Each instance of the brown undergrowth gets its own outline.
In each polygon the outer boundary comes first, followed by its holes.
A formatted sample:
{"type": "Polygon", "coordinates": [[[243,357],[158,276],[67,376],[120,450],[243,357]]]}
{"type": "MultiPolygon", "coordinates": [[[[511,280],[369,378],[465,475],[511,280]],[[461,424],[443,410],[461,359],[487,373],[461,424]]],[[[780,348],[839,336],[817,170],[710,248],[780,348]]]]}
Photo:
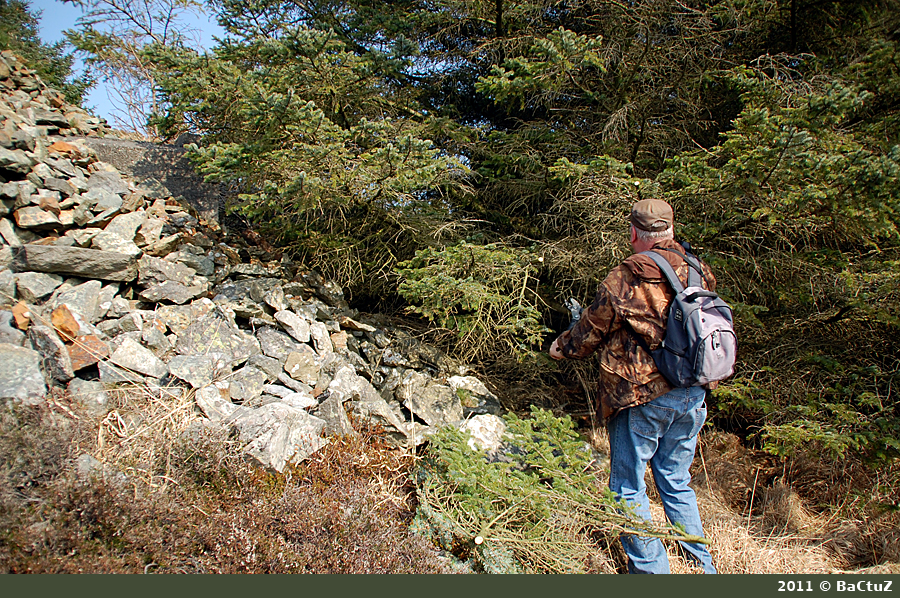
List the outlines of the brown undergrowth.
{"type": "MultiPolygon", "coordinates": [[[[100,420],[78,409],[79,402],[57,392],[42,407],[4,407],[0,412],[0,571],[9,572],[251,573],[262,572],[382,573],[466,571],[426,540],[408,532],[415,508],[410,476],[415,458],[390,449],[373,430],[360,429],[358,436],[334,439],[312,458],[282,475],[263,471],[244,458],[234,440],[202,424],[186,393],[134,388],[115,396],[111,413],[100,420]]],[[[857,464],[828,462],[812,454],[785,460],[745,447],[734,435],[704,430],[693,472],[700,508],[716,565],[722,573],[762,573],[897,572],[900,515],[889,507],[899,480],[897,468],[874,470],[857,464]]],[[[625,568],[617,543],[597,545],[597,553],[621,571],[625,568]]],[[[670,543],[670,559],[674,573],[698,573],[670,543]]],[[[602,465],[606,439],[601,427],[590,438],[602,465]]],[[[662,522],[661,508],[654,506],[655,516],[662,522]]]]}
{"type": "MultiPolygon", "coordinates": [[[[387,448],[371,430],[361,430],[358,436],[333,440],[312,459],[281,476],[263,471],[244,459],[235,445],[209,429],[190,427],[166,446],[166,426],[154,426],[157,447],[152,458],[147,450],[151,438],[126,434],[129,418],[120,397],[124,437],[133,445],[118,461],[110,455],[111,442],[99,451],[96,439],[107,424],[90,418],[60,397],[44,406],[3,409],[0,433],[0,568],[4,572],[195,572],[220,573],[297,572],[324,573],[434,573],[451,571],[448,563],[429,542],[409,534],[408,525],[413,514],[408,483],[409,458],[387,448]],[[84,466],[84,451],[106,457],[87,472],[84,466]]],[[[131,404],[148,400],[132,395],[131,404]]]]}

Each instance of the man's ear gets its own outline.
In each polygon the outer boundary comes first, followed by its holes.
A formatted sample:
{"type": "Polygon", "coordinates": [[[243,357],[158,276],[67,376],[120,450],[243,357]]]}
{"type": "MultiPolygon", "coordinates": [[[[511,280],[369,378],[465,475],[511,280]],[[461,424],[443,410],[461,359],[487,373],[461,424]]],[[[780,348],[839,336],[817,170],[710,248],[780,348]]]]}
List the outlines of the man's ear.
{"type": "Polygon", "coordinates": [[[633,224],[631,225],[630,226],[630,241],[633,245],[637,240],[637,235],[636,230],[633,224]]]}

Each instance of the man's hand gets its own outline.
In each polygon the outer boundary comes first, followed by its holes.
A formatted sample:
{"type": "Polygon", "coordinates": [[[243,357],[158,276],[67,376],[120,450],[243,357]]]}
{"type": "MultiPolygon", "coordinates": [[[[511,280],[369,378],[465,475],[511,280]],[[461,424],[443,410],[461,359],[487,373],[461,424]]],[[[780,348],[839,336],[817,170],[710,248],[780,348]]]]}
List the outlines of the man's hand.
{"type": "Polygon", "coordinates": [[[560,360],[566,357],[560,352],[558,344],[558,339],[555,339],[551,345],[549,350],[549,354],[552,358],[556,360],[560,360]]]}

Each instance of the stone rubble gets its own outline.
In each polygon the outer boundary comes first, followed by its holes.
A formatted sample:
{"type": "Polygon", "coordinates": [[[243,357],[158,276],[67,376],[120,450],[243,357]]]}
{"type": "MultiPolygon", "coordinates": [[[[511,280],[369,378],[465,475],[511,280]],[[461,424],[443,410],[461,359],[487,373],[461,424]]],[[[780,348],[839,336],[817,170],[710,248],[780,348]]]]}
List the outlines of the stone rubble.
{"type": "Polygon", "coordinates": [[[476,378],[466,375],[466,368],[402,331],[374,326],[350,309],[339,286],[313,271],[298,271],[292,263],[230,234],[160,186],[146,188],[101,159],[85,140],[110,134],[103,121],[69,105],[8,51],[0,57],[0,401],[39,404],[54,386],[68,389],[70,397],[99,419],[116,407],[108,390],[136,384],[192,394],[206,425],[223,426],[244,444],[246,453],[277,472],[308,457],[327,443],[327,436],[354,434],[352,418],[377,424],[397,447],[413,449],[441,426],[463,425],[467,418],[501,414],[500,401],[476,378]]]}

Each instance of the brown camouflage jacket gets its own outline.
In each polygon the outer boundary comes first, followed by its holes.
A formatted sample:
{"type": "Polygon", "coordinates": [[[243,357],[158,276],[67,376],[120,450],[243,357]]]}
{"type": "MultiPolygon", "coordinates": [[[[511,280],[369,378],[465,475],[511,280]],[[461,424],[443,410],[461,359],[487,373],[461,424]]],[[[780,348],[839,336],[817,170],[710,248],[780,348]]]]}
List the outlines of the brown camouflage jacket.
{"type": "MultiPolygon", "coordinates": [[[[649,257],[635,254],[629,257],[611,271],[601,285],[591,306],[585,310],[575,327],[560,336],[557,343],[560,351],[566,358],[583,359],[599,349],[601,376],[599,392],[601,412],[604,419],[610,418],[622,409],[646,403],[671,390],[671,386],[659,372],[651,356],[636,340],[632,330],[642,335],[650,349],[657,349],[664,337],[669,304],[674,297],[674,293],[658,266],[649,257]]],[[[687,280],[689,266],[681,257],[671,251],[660,251],[673,266],[683,283],[687,280]]],[[[701,262],[705,278],[704,285],[715,291],[715,280],[708,266],[701,262]]],[[[668,247],[684,252],[674,240],[662,240],[654,247],[668,247]]]]}

